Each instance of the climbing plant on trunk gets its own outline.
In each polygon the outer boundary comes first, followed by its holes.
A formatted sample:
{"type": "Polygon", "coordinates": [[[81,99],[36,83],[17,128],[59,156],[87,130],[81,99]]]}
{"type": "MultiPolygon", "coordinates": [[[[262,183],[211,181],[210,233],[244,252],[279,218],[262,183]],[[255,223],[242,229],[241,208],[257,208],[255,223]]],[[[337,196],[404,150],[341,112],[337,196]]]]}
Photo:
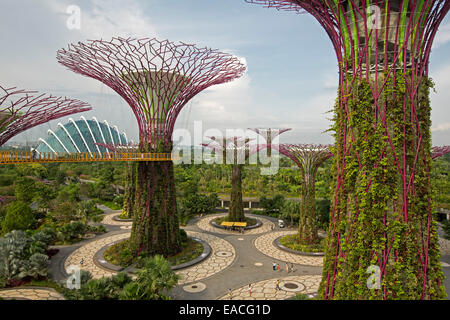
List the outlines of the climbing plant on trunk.
{"type": "Polygon", "coordinates": [[[333,194],[327,248],[319,294],[324,299],[443,299],[445,295],[436,227],[432,214],[430,174],[431,168],[431,110],[429,94],[434,85],[428,76],[431,48],[439,26],[450,9],[450,0],[255,0],[245,1],[302,13],[308,12],[315,17],[330,37],[338,60],[339,84],[332,129],[335,138],[333,194]]]}

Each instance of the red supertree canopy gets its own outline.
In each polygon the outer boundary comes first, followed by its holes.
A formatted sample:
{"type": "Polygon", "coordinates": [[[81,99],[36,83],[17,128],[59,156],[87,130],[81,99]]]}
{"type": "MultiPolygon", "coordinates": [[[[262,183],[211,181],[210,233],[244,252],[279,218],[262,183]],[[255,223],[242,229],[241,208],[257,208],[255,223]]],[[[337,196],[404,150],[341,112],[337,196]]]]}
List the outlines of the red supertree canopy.
{"type": "Polygon", "coordinates": [[[5,144],[9,139],[22,132],[36,126],[59,118],[77,113],[91,110],[91,107],[86,103],[78,100],[52,96],[44,94],[40,94],[34,91],[21,90],[14,88],[4,88],[0,86],[0,145],[5,144]]]}
{"type": "Polygon", "coordinates": [[[244,163],[240,163],[248,159],[252,155],[268,147],[268,144],[255,144],[249,143],[253,140],[249,138],[240,137],[236,136],[223,138],[214,137],[207,137],[212,140],[210,143],[204,143],[200,145],[207,147],[217,152],[222,152],[223,160],[227,160],[227,163],[233,163],[236,161],[238,165],[244,163]]]}
{"type": "Polygon", "coordinates": [[[153,39],[114,38],[110,41],[96,40],[70,45],[67,50],[63,49],[58,51],[57,58],[60,63],[75,72],[98,80],[116,91],[129,105],[136,116],[139,127],[141,147],[150,144],[151,148],[161,141],[166,145],[170,145],[174,124],[179,113],[189,100],[203,90],[213,85],[224,83],[242,76],[246,68],[237,58],[227,53],[223,53],[207,48],[198,48],[193,45],[182,43],[177,44],[166,40],[161,41],[153,39]]]}
{"type": "Polygon", "coordinates": [[[450,146],[444,146],[440,147],[436,146],[432,148],[432,159],[435,159],[447,154],[450,153],[450,146]]]}
{"type": "Polygon", "coordinates": [[[279,145],[273,145],[274,148],[278,149],[279,153],[283,154],[292,160],[303,170],[307,173],[311,171],[315,171],[324,161],[334,156],[330,150],[331,145],[298,144],[281,144],[279,145]]]}

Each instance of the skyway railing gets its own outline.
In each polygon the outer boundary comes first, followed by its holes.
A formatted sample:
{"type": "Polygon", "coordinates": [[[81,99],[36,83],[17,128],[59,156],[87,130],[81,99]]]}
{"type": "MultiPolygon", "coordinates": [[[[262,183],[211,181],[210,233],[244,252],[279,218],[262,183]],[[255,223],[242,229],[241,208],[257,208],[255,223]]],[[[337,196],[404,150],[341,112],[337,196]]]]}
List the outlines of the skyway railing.
{"type": "Polygon", "coordinates": [[[0,152],[0,164],[38,163],[78,162],[93,162],[136,161],[172,161],[171,153],[134,153],[130,152],[102,153],[50,153],[25,152],[19,151],[18,152],[8,151],[0,152]]]}

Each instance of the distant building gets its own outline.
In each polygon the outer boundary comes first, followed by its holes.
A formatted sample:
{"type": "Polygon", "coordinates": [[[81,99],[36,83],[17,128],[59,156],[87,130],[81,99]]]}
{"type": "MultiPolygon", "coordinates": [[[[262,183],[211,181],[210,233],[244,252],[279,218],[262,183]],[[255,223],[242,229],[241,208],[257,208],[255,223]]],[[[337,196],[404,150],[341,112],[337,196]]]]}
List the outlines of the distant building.
{"type": "Polygon", "coordinates": [[[39,153],[74,153],[78,152],[85,153],[109,153],[105,147],[97,145],[97,143],[112,145],[128,145],[129,143],[125,132],[120,133],[117,126],[110,126],[106,120],[100,122],[94,117],[90,120],[86,120],[82,115],[80,120],[74,121],[71,117],[66,124],[58,123],[58,128],[56,131],[48,130],[48,137],[45,139],[39,138],[40,145],[35,149],[39,153]]]}

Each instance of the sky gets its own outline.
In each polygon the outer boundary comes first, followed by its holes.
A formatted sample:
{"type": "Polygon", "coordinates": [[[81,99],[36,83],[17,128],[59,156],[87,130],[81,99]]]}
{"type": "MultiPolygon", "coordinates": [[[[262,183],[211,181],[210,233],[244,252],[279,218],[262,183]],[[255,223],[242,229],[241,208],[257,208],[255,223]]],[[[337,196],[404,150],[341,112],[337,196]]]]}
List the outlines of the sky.
{"type": "MultiPolygon", "coordinates": [[[[244,76],[232,82],[211,87],[194,97],[179,114],[175,127],[193,131],[194,122],[201,122],[203,131],[212,128],[221,130],[254,127],[293,128],[279,138],[282,143],[333,143],[333,138],[326,131],[331,125],[329,112],[337,95],[338,73],[336,58],[329,38],[312,16],[280,11],[246,3],[242,0],[0,0],[0,84],[5,87],[16,87],[80,99],[87,102],[93,107],[92,111],[71,116],[76,120],[82,115],[89,119],[94,116],[100,120],[107,120],[110,125],[117,125],[130,139],[137,140],[138,134],[137,123],[131,110],[119,95],[99,82],[74,73],[57,63],[56,52],[70,43],[102,38],[109,41],[112,37],[154,38],[194,44],[200,47],[209,47],[234,54],[247,64],[247,71],[244,76]],[[68,28],[67,23],[71,16],[66,9],[75,5],[81,9],[80,29],[68,28]]],[[[432,94],[432,132],[434,145],[450,145],[450,17],[446,16],[440,28],[431,54],[430,75],[436,84],[436,92],[432,94]]],[[[66,123],[69,116],[29,130],[13,139],[17,141],[35,141],[40,137],[46,137],[48,129],[56,130],[58,122],[66,123]]]]}

